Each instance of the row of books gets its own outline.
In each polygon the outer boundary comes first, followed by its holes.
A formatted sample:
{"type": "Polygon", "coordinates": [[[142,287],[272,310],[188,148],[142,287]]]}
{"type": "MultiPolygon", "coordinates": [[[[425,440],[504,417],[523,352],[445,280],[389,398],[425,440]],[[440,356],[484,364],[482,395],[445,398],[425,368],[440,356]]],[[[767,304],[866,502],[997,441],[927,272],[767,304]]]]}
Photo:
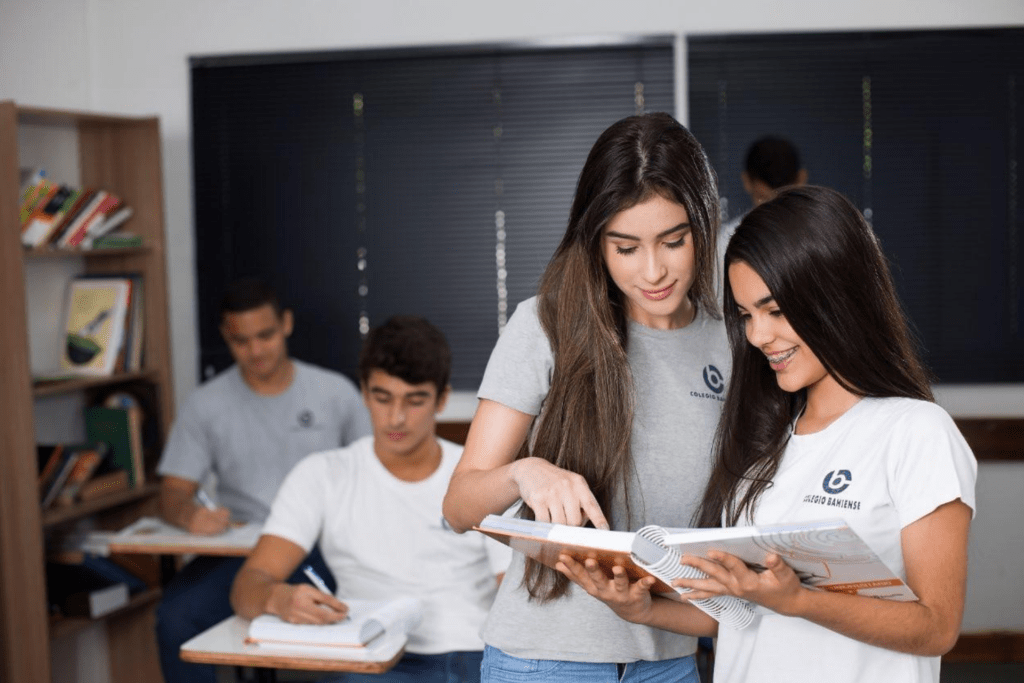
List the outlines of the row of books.
{"type": "Polygon", "coordinates": [[[59,370],[52,374],[53,378],[65,375],[108,375],[118,372],[133,372],[141,370],[143,361],[144,309],[143,278],[137,274],[126,274],[118,277],[83,275],[71,280],[66,301],[60,349],[59,370]]]}
{"type": "Polygon", "coordinates": [[[85,408],[86,441],[79,444],[37,445],[38,483],[40,504],[43,509],[71,505],[77,502],[90,500],[141,485],[145,482],[145,469],[143,463],[143,412],[134,396],[120,391],[107,398],[103,405],[85,408]]]}
{"type": "Polygon", "coordinates": [[[132,209],[124,205],[120,197],[111,192],[101,189],[81,189],[49,180],[42,169],[23,169],[19,211],[22,244],[30,249],[51,246],[58,248],[95,248],[95,240],[122,225],[132,214],[132,209]]]}

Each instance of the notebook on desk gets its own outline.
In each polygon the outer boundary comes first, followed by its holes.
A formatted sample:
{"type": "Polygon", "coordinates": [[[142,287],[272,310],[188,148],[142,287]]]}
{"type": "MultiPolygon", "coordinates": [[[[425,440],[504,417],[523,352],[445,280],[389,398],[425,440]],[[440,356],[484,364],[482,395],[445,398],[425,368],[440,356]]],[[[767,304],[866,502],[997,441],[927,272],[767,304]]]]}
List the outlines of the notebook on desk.
{"type": "MultiPolygon", "coordinates": [[[[317,654],[321,656],[362,659],[368,656],[382,656],[378,642],[400,640],[399,648],[405,643],[407,636],[422,621],[422,602],[409,596],[388,600],[342,599],[349,608],[349,617],[343,621],[331,624],[292,624],[272,615],[262,615],[253,619],[249,627],[246,642],[253,643],[262,648],[317,654]]],[[[384,650],[396,651],[390,643],[384,650]]]]}
{"type": "Polygon", "coordinates": [[[195,535],[155,517],[143,517],[116,533],[107,536],[106,540],[111,552],[189,553],[219,555],[247,555],[255,546],[259,539],[262,525],[254,522],[229,527],[224,533],[212,535],[195,535]]]}

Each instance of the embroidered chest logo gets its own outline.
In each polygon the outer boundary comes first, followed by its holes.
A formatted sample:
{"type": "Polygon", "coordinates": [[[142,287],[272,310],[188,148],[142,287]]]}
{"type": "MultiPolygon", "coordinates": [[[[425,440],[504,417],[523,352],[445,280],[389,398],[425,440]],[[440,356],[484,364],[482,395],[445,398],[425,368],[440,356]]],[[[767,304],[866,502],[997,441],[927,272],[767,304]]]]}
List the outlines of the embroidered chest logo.
{"type": "Polygon", "coordinates": [[[304,428],[308,428],[312,426],[314,422],[314,417],[313,412],[307,409],[299,413],[298,418],[298,424],[304,428]]]}
{"type": "Polygon", "coordinates": [[[826,474],[823,481],[822,486],[825,492],[831,494],[836,494],[840,493],[848,488],[852,480],[852,476],[849,470],[830,471],[826,474]]]}
{"type": "Polygon", "coordinates": [[[721,394],[725,387],[725,383],[724,378],[720,371],[713,365],[707,365],[703,371],[703,379],[708,388],[717,394],[721,394]]]}
{"type": "Polygon", "coordinates": [[[715,400],[720,402],[724,402],[724,396],[721,395],[725,388],[725,380],[721,372],[713,365],[706,365],[703,370],[703,381],[711,393],[702,391],[690,391],[690,397],[715,400]]]}
{"type": "Polygon", "coordinates": [[[851,486],[853,479],[851,471],[846,469],[828,471],[821,482],[822,490],[829,495],[813,494],[808,494],[803,497],[803,502],[812,504],[851,510],[861,510],[861,501],[841,497],[837,495],[847,490],[851,486]]]}

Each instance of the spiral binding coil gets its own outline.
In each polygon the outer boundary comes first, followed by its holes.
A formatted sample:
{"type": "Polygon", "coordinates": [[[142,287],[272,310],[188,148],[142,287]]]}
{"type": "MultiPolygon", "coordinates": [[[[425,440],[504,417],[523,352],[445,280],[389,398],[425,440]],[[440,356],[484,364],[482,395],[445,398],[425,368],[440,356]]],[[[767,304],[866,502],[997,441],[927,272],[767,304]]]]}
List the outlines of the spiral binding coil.
{"type": "MultiPolygon", "coordinates": [[[[680,564],[681,554],[673,547],[666,546],[663,542],[668,533],[663,528],[656,526],[649,526],[639,529],[638,535],[664,548],[666,552],[662,559],[653,564],[646,563],[634,554],[632,559],[651,573],[667,583],[675,579],[700,579],[708,577],[705,573],[693,567],[680,564]]],[[[737,630],[745,628],[751,624],[755,616],[753,608],[747,601],[731,596],[717,597],[691,601],[691,603],[721,623],[737,630]]],[[[672,587],[681,594],[692,591],[691,589],[672,587]]]]}

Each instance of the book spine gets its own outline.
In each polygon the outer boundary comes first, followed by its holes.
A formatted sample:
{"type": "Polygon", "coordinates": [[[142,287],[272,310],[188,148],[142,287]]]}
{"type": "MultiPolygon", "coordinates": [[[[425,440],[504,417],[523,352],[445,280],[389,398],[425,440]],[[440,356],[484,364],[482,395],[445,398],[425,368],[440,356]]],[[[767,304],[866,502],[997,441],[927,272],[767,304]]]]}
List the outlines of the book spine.
{"type": "Polygon", "coordinates": [[[97,205],[96,210],[92,212],[73,234],[69,235],[66,242],[67,246],[78,246],[86,236],[94,224],[104,221],[108,211],[112,210],[120,201],[117,197],[108,193],[104,193],[104,199],[97,205]]]}
{"type": "Polygon", "coordinates": [[[71,240],[76,240],[75,244],[82,239],[89,220],[94,216],[100,205],[107,197],[107,193],[102,190],[96,190],[87,203],[77,215],[72,222],[67,225],[57,242],[57,246],[63,248],[72,246],[71,240]]]}

